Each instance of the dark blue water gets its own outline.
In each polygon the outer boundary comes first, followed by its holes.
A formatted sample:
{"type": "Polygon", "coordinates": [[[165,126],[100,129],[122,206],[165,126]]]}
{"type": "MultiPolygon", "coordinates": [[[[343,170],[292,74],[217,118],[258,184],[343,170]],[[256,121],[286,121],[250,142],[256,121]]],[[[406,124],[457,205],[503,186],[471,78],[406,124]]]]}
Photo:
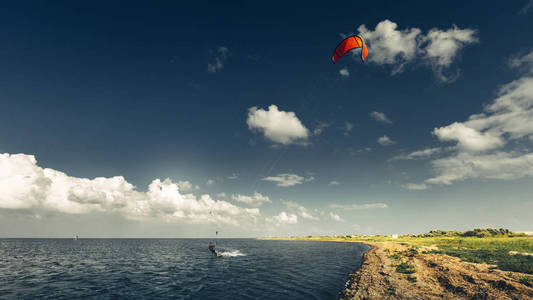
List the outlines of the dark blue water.
{"type": "Polygon", "coordinates": [[[39,298],[67,299],[82,298],[130,298],[226,299],[335,299],[344,286],[349,274],[361,265],[362,255],[369,247],[354,243],[277,241],[268,241],[248,239],[226,239],[217,241],[223,257],[213,257],[207,249],[208,240],[198,239],[81,239],[77,241],[70,239],[0,239],[0,298],[34,299],[39,298]]]}

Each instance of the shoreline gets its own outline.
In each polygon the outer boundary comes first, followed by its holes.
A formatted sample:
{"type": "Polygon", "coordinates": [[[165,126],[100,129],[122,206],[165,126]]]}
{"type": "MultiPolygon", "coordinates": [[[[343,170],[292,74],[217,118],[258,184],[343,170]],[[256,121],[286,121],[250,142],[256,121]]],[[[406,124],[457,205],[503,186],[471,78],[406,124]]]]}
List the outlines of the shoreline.
{"type": "MultiPolygon", "coordinates": [[[[533,299],[533,286],[529,286],[520,281],[525,277],[531,277],[531,275],[523,273],[498,270],[495,265],[473,263],[462,261],[458,258],[442,254],[426,253],[436,248],[432,246],[423,247],[417,250],[407,245],[392,241],[380,242],[357,240],[334,240],[298,239],[298,241],[351,242],[366,244],[371,247],[363,255],[362,264],[350,274],[344,288],[339,295],[339,299],[485,299],[533,299]]],[[[268,240],[296,240],[289,238],[271,238],[268,240]]]]}

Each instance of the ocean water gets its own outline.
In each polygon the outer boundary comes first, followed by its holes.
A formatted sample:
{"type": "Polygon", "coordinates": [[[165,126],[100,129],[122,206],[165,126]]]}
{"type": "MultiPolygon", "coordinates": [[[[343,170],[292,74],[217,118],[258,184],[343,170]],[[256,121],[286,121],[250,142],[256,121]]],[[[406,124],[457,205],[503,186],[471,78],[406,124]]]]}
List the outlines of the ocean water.
{"type": "Polygon", "coordinates": [[[76,241],[69,239],[0,239],[0,299],[31,299],[49,298],[54,299],[71,299],[84,298],[109,299],[171,298],[178,299],[336,299],[343,288],[349,274],[361,265],[363,253],[369,248],[365,245],[356,243],[279,241],[244,239],[220,239],[216,245],[223,257],[215,258],[207,249],[209,239],[82,239],[76,241]]]}

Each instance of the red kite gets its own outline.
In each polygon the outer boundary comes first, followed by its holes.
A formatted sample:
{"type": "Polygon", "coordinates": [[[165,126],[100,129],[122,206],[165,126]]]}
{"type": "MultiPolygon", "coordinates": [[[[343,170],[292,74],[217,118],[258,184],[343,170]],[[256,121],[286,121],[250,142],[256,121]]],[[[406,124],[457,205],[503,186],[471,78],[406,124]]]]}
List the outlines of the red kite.
{"type": "Polygon", "coordinates": [[[344,55],[348,52],[354,49],[361,48],[361,58],[362,62],[364,62],[368,54],[367,48],[363,38],[357,35],[353,35],[346,38],[337,45],[339,46],[336,47],[332,57],[333,62],[335,63],[344,55]]]}

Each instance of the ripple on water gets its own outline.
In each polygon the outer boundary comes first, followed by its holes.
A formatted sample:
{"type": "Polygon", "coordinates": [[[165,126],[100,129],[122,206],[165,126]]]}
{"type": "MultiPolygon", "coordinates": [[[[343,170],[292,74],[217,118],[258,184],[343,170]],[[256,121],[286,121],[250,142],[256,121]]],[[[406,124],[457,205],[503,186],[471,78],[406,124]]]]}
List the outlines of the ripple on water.
{"type": "Polygon", "coordinates": [[[206,248],[209,240],[195,239],[85,239],[77,241],[70,239],[0,239],[0,298],[48,298],[61,299],[92,298],[162,298],[195,299],[335,299],[352,271],[360,265],[363,252],[369,248],[361,244],[347,243],[294,242],[280,241],[264,241],[249,239],[237,239],[219,240],[221,258],[213,257],[206,248]]]}

